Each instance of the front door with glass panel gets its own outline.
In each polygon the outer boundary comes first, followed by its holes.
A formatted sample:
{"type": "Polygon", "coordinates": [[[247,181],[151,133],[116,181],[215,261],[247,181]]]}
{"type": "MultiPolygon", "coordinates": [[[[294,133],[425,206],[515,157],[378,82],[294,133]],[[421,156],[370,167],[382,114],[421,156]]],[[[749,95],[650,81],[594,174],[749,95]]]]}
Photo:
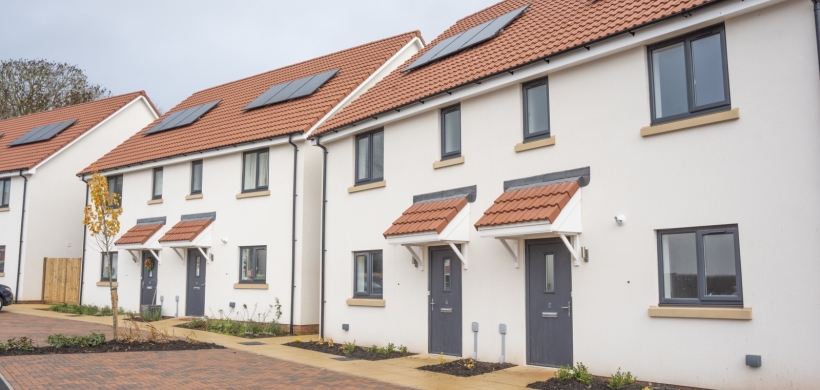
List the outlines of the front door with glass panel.
{"type": "Polygon", "coordinates": [[[461,262],[453,250],[449,247],[437,247],[430,250],[429,306],[430,310],[429,339],[429,353],[462,356],[462,317],[461,262]]]}
{"type": "Polygon", "coordinates": [[[186,306],[186,315],[191,316],[203,316],[205,309],[205,293],[206,259],[198,249],[189,249],[187,263],[187,283],[186,306]]]}
{"type": "Polygon", "coordinates": [[[158,267],[159,263],[156,258],[152,255],[150,251],[142,251],[142,272],[141,295],[140,303],[143,305],[151,305],[156,304],[157,296],[158,267]]]}
{"type": "Polygon", "coordinates": [[[571,263],[569,251],[559,239],[548,240],[527,241],[527,287],[527,364],[556,367],[573,364],[573,349],[571,263]]]}

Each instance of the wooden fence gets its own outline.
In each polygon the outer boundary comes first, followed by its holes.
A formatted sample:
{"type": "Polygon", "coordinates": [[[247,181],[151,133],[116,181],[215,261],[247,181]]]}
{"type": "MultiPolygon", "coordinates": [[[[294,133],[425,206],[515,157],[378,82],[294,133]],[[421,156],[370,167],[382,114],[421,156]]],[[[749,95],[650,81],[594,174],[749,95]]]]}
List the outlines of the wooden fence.
{"type": "Polygon", "coordinates": [[[81,259],[77,258],[44,258],[43,287],[42,295],[44,304],[66,303],[71,304],[79,304],[80,283],[81,275],[81,259]]]}

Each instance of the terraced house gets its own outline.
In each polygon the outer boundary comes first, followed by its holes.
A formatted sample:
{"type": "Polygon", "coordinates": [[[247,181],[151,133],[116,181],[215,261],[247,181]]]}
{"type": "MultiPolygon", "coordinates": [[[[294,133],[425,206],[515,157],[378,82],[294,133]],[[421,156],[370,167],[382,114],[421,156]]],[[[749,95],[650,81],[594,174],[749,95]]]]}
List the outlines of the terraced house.
{"type": "Polygon", "coordinates": [[[814,275],[818,273],[820,200],[820,94],[813,3],[807,0],[555,1],[507,0],[460,20],[396,70],[306,136],[327,152],[322,336],[363,345],[403,344],[416,351],[548,367],[584,362],[594,374],[607,376],[620,367],[647,381],[699,387],[743,389],[769,388],[786,375],[794,388],[809,388],[820,379],[814,367],[820,363],[820,311],[810,298],[820,294],[814,275]]]}
{"type": "MultiPolygon", "coordinates": [[[[104,271],[102,254],[90,249],[85,256],[84,302],[103,305],[109,302],[108,279],[116,280],[122,308],[137,311],[141,304],[162,304],[163,316],[246,316],[245,306],[249,313],[266,313],[280,301],[283,314],[281,321],[298,333],[314,332],[319,321],[319,245],[321,170],[321,151],[305,142],[301,135],[324,123],[327,118],[415,54],[423,44],[417,31],[391,37],[197,92],[98,160],[95,164],[108,179],[111,189],[122,195],[122,231],[116,242],[115,270],[110,276],[104,271]]],[[[92,172],[91,165],[80,173],[85,178],[92,172]]],[[[266,318],[272,320],[275,309],[266,318]]]]}
{"type": "Polygon", "coordinates": [[[86,184],[75,177],[77,172],[157,118],[157,112],[144,92],[136,92],[71,106],[0,121],[0,283],[14,289],[16,301],[41,302],[44,298],[44,258],[74,259],[68,278],[77,281],[65,286],[59,299],[75,303],[79,302],[80,259],[83,255],[83,208],[86,203],[86,184]]]}

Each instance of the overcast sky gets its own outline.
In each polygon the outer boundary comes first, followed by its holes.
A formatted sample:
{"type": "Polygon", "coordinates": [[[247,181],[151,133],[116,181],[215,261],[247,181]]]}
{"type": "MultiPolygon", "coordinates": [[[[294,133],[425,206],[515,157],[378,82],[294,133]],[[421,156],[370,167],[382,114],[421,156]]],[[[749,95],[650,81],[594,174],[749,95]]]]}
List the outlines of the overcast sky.
{"type": "Polygon", "coordinates": [[[495,3],[500,0],[354,0],[228,1],[198,0],[80,1],[0,0],[0,59],[39,59],[76,64],[86,72],[91,82],[101,84],[116,95],[144,89],[156,104],[164,110],[170,109],[194,92],[213,86],[368,42],[414,30],[420,30],[426,42],[430,41],[459,19],[495,3]]]}

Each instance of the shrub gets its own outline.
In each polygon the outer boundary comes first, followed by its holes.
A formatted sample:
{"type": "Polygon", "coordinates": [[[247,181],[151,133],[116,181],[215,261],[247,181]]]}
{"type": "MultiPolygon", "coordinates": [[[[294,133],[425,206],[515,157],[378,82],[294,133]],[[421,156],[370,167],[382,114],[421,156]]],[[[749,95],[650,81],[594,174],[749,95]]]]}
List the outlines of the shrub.
{"type": "Polygon", "coordinates": [[[443,352],[441,352],[439,360],[439,364],[443,364],[447,363],[447,361],[444,357],[443,352]]]}
{"type": "Polygon", "coordinates": [[[87,336],[74,335],[70,336],[65,336],[61,334],[57,334],[48,336],[46,342],[56,348],[69,347],[86,347],[104,344],[106,340],[104,334],[92,332],[87,336]]]}
{"type": "Polygon", "coordinates": [[[27,337],[22,337],[20,338],[13,338],[8,340],[5,346],[5,350],[18,350],[33,351],[34,349],[32,344],[32,340],[27,337]]]}
{"type": "Polygon", "coordinates": [[[328,346],[332,348],[333,346],[334,348],[334,343],[332,338],[328,338],[328,343],[327,341],[328,346]]]}
{"type": "Polygon", "coordinates": [[[631,372],[622,373],[618,367],[617,373],[611,376],[607,383],[608,387],[613,390],[620,390],[626,386],[632,384],[634,384],[637,378],[632,376],[631,372]]]}
{"type": "Polygon", "coordinates": [[[387,351],[386,355],[387,354],[388,355],[393,354],[391,353],[395,351],[395,346],[393,343],[389,343],[386,349],[387,351]]]}
{"type": "Polygon", "coordinates": [[[343,348],[342,346],[342,350],[343,354],[347,356],[355,352],[355,339],[352,343],[346,342],[345,342],[343,348]]]}
{"type": "Polygon", "coordinates": [[[294,339],[293,342],[300,343],[301,343],[301,339],[298,337],[294,339]]]}
{"type": "Polygon", "coordinates": [[[97,314],[99,311],[99,307],[95,305],[80,305],[79,308],[80,314],[84,315],[88,315],[92,316],[97,314]]]}
{"type": "Polygon", "coordinates": [[[559,381],[565,381],[570,380],[574,378],[574,373],[571,367],[572,366],[566,365],[568,366],[563,366],[558,369],[555,375],[555,378],[559,381]]]}
{"type": "Polygon", "coordinates": [[[140,317],[143,321],[148,322],[158,321],[162,319],[160,310],[147,310],[140,313],[140,317]]]}
{"type": "Polygon", "coordinates": [[[407,355],[408,351],[408,348],[405,346],[401,345],[399,348],[399,350],[403,355],[407,355]]]}
{"type": "Polygon", "coordinates": [[[594,377],[588,372],[588,368],[582,363],[578,362],[574,370],[575,379],[580,382],[589,385],[594,381],[594,377]]]}
{"type": "Polygon", "coordinates": [[[103,316],[109,316],[113,315],[113,309],[109,306],[107,305],[100,308],[98,315],[103,316]]]}
{"type": "Polygon", "coordinates": [[[186,324],[185,326],[190,329],[197,329],[202,327],[204,323],[204,321],[203,320],[199,318],[195,318],[186,324]]]}
{"type": "Polygon", "coordinates": [[[464,363],[464,367],[468,369],[468,370],[472,370],[475,366],[475,360],[471,358],[468,358],[466,362],[464,363]]]}

